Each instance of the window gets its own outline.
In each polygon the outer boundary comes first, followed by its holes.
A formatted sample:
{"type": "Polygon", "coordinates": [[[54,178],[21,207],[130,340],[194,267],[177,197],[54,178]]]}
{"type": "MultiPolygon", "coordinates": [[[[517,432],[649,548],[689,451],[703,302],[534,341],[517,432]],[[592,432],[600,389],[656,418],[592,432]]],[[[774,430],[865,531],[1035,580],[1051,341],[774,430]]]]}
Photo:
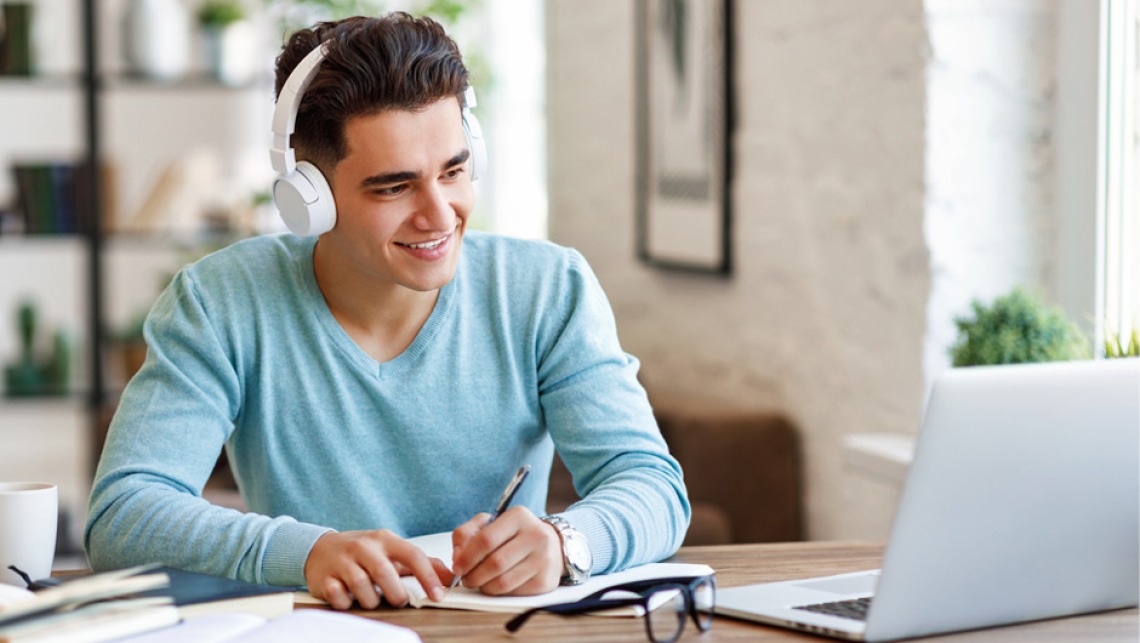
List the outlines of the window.
{"type": "Polygon", "coordinates": [[[1104,125],[1101,129],[1104,170],[1100,188],[1103,192],[1103,222],[1098,233],[1098,308],[1103,313],[1097,329],[1097,337],[1127,336],[1134,330],[1140,329],[1140,32],[1140,3],[1135,0],[1107,0],[1104,26],[1103,97],[1102,117],[1104,125]]]}
{"type": "Polygon", "coordinates": [[[1057,124],[1055,134],[1058,222],[1056,241],[1058,261],[1054,275],[1057,297],[1070,315],[1093,339],[1099,355],[1106,335],[1125,334],[1140,328],[1140,50],[1140,0],[1060,0],[1059,9],[1057,124]]]}

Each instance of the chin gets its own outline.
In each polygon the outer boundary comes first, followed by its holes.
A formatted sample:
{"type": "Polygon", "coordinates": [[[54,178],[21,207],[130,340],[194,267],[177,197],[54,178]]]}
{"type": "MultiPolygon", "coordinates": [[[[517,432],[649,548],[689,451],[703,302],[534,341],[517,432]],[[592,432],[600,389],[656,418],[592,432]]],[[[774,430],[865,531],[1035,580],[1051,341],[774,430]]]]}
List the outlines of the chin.
{"type": "Polygon", "coordinates": [[[454,277],[456,270],[456,266],[452,265],[444,270],[436,271],[432,271],[432,274],[422,274],[410,279],[406,283],[407,287],[420,292],[427,292],[441,289],[449,283],[454,277]]]}

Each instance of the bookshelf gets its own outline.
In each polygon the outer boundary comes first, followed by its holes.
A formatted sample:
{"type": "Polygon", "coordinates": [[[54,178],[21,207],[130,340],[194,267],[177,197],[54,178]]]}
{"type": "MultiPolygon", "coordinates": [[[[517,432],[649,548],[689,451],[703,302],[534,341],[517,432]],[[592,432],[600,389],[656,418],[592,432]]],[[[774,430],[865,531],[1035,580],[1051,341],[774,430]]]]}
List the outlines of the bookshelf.
{"type": "MultiPolygon", "coordinates": [[[[36,229],[20,234],[0,224],[0,364],[8,366],[22,353],[15,311],[26,298],[36,302],[39,339],[64,330],[71,347],[71,374],[65,394],[18,397],[0,394],[0,440],[7,446],[0,456],[0,479],[32,478],[60,484],[61,507],[69,517],[67,528],[72,546],[78,545],[91,478],[105,427],[127,375],[109,341],[148,309],[165,281],[181,265],[246,233],[208,231],[200,220],[139,222],[135,217],[169,168],[205,151],[220,159],[215,173],[257,175],[242,168],[263,166],[266,187],[272,174],[263,152],[268,147],[272,89],[269,75],[237,88],[210,78],[199,60],[183,78],[168,82],[152,81],[127,74],[116,52],[125,0],[69,0],[61,11],[71,22],[53,26],[51,37],[67,55],[53,53],[55,63],[41,74],[0,76],[0,207],[19,211],[20,180],[51,186],[40,194],[73,196],[62,216],[56,204],[44,205],[36,216],[36,229]],[[84,168],[105,167],[110,169],[75,179],[84,168]]],[[[177,209],[169,202],[159,202],[162,213],[177,209]]]]}

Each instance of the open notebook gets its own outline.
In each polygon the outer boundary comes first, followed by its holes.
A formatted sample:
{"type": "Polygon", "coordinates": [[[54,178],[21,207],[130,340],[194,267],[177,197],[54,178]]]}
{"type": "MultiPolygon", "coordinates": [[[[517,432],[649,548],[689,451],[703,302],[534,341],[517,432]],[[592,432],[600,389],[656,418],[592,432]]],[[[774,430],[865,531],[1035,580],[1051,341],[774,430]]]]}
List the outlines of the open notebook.
{"type": "MultiPolygon", "coordinates": [[[[548,593],[535,596],[486,596],[475,590],[459,587],[448,591],[444,599],[438,602],[430,600],[414,576],[407,576],[402,579],[410,597],[409,604],[414,607],[429,607],[507,613],[520,613],[534,607],[577,601],[599,590],[629,582],[657,578],[711,575],[714,571],[709,565],[677,563],[652,563],[611,574],[593,576],[581,585],[560,587],[548,593]]],[[[452,548],[450,532],[445,532],[408,539],[431,557],[440,558],[450,569],[452,548]]],[[[305,592],[299,592],[295,599],[297,605],[325,603],[305,592]]],[[[605,615],[635,615],[634,610],[608,610],[605,615]]]]}
{"type": "Polygon", "coordinates": [[[308,643],[314,641],[350,641],[354,643],[421,643],[420,636],[410,629],[368,618],[322,610],[298,610],[269,619],[252,613],[213,613],[183,621],[174,625],[122,640],[116,639],[115,643],[308,643]]]}

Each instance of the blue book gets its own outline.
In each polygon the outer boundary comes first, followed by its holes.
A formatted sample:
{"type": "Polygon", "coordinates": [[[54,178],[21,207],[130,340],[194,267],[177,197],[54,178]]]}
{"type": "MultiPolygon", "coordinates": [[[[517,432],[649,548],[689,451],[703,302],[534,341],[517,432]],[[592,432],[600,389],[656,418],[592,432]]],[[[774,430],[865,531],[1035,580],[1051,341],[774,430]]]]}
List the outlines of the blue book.
{"type": "Polygon", "coordinates": [[[156,570],[167,574],[171,580],[168,586],[140,593],[138,597],[170,597],[184,619],[211,613],[232,612],[251,613],[267,618],[271,618],[292,611],[296,588],[258,584],[232,579],[163,567],[156,570]]]}

